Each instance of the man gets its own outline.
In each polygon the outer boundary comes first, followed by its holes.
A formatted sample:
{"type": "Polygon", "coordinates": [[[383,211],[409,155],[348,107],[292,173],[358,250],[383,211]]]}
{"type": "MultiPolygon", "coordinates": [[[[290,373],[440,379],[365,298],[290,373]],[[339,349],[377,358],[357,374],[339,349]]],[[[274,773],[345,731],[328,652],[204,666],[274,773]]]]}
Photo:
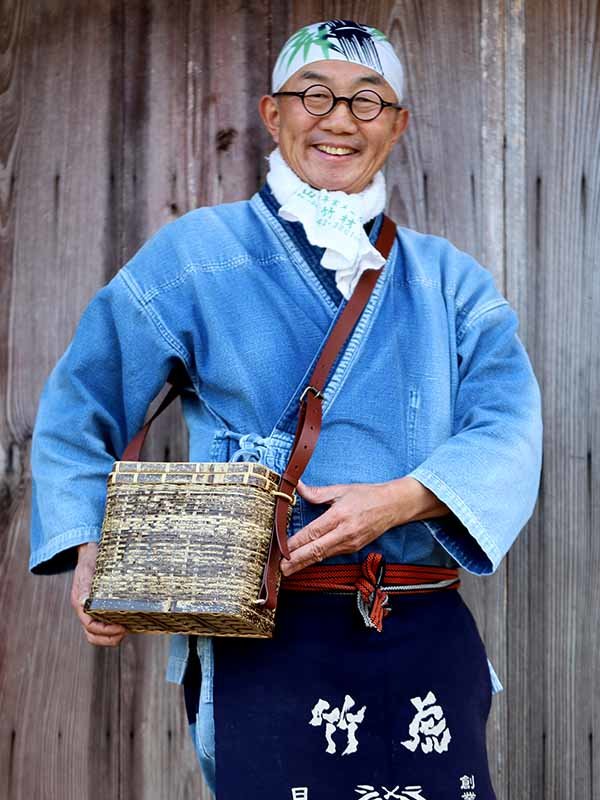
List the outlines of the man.
{"type": "Polygon", "coordinates": [[[492,574],[532,513],[540,483],[542,430],[539,387],[517,331],[518,319],[486,269],[445,240],[399,227],[387,261],[374,246],[383,222],[385,183],[381,167],[408,124],[408,111],[402,108],[403,68],[382,32],[348,20],[330,20],[301,29],[285,43],[273,71],[272,93],[260,99],[259,114],[276,144],[265,185],[248,201],[193,210],[160,229],[89,303],[69,346],[44,385],[32,444],[32,572],[49,573],[76,566],[71,599],[91,644],[117,645],[127,630],[90,619],[81,608],[90,586],[103,514],[106,473],[142,424],[148,407],[175,366],[184,365],[192,387],[182,397],[193,461],[257,460],[282,473],[289,457],[301,395],[324,339],[367,268],[379,270],[376,287],[324,386],[322,431],[293,510],[274,638],[269,641],[173,636],[167,678],[184,684],[190,728],[205,778],[218,797],[367,798],[493,798],[484,740],[492,693],[500,689],[472,617],[455,588],[458,566],[476,574],[492,574]]]}

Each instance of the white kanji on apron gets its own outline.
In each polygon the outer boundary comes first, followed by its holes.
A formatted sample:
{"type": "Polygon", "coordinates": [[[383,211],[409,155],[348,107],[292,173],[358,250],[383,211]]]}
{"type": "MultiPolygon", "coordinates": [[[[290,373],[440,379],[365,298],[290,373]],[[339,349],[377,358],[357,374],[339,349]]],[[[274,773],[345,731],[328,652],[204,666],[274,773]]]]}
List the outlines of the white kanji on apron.
{"type": "Polygon", "coordinates": [[[291,789],[292,796],[292,800],[308,800],[308,787],[295,787],[291,789]]]}
{"type": "Polygon", "coordinates": [[[407,786],[401,790],[399,785],[395,786],[392,790],[382,785],[380,793],[374,786],[363,784],[356,787],[355,792],[361,796],[361,800],[426,800],[428,799],[422,794],[422,786],[407,786]]]}
{"type": "Polygon", "coordinates": [[[409,727],[409,733],[412,738],[400,743],[414,753],[420,743],[423,753],[429,753],[435,751],[439,753],[447,751],[451,736],[441,706],[436,703],[436,695],[430,690],[424,699],[418,697],[410,698],[417,711],[409,727]]]}
{"type": "Polygon", "coordinates": [[[336,744],[333,738],[336,728],[347,731],[347,745],[341,755],[345,755],[356,752],[358,748],[358,742],[356,736],[357,727],[364,719],[366,705],[353,714],[350,710],[356,703],[350,695],[345,695],[344,703],[341,710],[337,708],[331,708],[330,703],[320,698],[312,709],[312,717],[309,724],[313,726],[320,726],[325,720],[325,734],[327,742],[326,752],[333,755],[336,751],[336,744]]]}
{"type": "MultiPolygon", "coordinates": [[[[475,780],[473,775],[464,775],[460,777],[460,789],[475,789],[475,780]]],[[[466,791],[461,794],[461,800],[476,800],[476,791],[466,791]]]]}

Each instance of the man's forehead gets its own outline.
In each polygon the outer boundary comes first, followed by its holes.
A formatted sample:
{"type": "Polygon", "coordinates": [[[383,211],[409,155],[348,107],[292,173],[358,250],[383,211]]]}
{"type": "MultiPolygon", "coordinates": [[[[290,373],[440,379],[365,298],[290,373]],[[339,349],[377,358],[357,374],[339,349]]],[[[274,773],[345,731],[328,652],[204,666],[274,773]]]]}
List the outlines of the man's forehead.
{"type": "Polygon", "coordinates": [[[389,86],[386,80],[372,69],[354,64],[341,62],[322,61],[313,63],[309,66],[300,69],[289,78],[288,82],[295,80],[312,80],[325,83],[338,81],[351,85],[356,85],[363,83],[381,87],[389,86]]]}
{"type": "Polygon", "coordinates": [[[298,70],[288,78],[283,88],[287,89],[291,87],[304,86],[310,83],[322,83],[328,86],[351,90],[363,87],[376,89],[380,93],[386,89],[390,92],[394,91],[387,81],[373,70],[368,67],[364,67],[357,64],[348,64],[342,61],[317,61],[298,70]]]}

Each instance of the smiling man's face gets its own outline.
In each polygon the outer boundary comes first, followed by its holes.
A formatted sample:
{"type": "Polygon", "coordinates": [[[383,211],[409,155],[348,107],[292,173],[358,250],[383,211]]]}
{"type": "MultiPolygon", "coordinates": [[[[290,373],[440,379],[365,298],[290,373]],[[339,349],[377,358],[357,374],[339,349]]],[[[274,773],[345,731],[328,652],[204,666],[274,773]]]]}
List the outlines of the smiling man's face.
{"type": "MultiPolygon", "coordinates": [[[[331,112],[324,116],[314,116],[306,111],[299,97],[290,96],[276,97],[265,95],[260,99],[259,110],[264,123],[287,163],[302,180],[317,189],[340,190],[351,193],[362,191],[381,167],[408,123],[408,111],[385,107],[375,120],[363,121],[354,117],[345,101],[339,102],[331,112]],[[326,152],[332,148],[343,148],[343,153],[326,152]]],[[[387,102],[398,103],[391,87],[379,74],[367,67],[338,60],[323,60],[307,64],[288,79],[279,91],[301,91],[316,83],[327,85],[336,96],[350,97],[362,88],[374,90],[387,102]]]]}

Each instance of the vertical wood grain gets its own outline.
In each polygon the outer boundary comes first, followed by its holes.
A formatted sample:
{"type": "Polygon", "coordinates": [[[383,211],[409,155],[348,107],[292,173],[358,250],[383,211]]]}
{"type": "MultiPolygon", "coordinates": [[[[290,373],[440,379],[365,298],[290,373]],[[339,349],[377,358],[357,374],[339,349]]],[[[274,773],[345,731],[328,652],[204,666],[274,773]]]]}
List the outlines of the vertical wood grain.
{"type": "Polygon", "coordinates": [[[3,280],[11,286],[2,306],[4,367],[0,375],[6,404],[2,413],[1,447],[10,458],[4,471],[2,571],[2,641],[7,643],[0,674],[2,796],[13,798],[72,798],[103,778],[107,791],[116,794],[113,745],[103,739],[99,760],[92,753],[94,699],[103,696],[102,728],[110,727],[118,716],[117,654],[96,653],[84,643],[69,604],[69,584],[60,577],[40,581],[27,573],[30,477],[25,473],[37,400],[43,379],[68,342],[76,319],[93,290],[104,280],[106,258],[103,222],[107,192],[105,132],[110,100],[104,83],[96,84],[94,76],[107,74],[110,49],[106,28],[96,27],[94,17],[73,6],[16,3],[3,7],[3,31],[13,34],[5,40],[2,129],[3,163],[9,167],[2,180],[3,213],[3,241],[10,241],[12,250],[2,265],[3,280]],[[95,127],[85,123],[88,117],[97,120],[95,127]]]}
{"type": "MultiPolygon", "coordinates": [[[[535,578],[539,574],[540,554],[536,547],[539,540],[540,521],[539,504],[524,534],[520,535],[506,558],[508,584],[507,629],[508,664],[506,676],[507,720],[505,760],[506,766],[506,798],[541,795],[543,783],[541,768],[543,763],[542,744],[543,719],[537,711],[543,704],[543,683],[538,643],[543,616],[543,587],[535,578]]],[[[519,316],[519,335],[525,345],[539,379],[535,331],[537,317],[535,264],[529,259],[527,229],[526,95],[525,45],[526,41],[525,7],[520,0],[510,0],[507,4],[505,63],[505,183],[504,198],[505,220],[506,295],[519,316]]]]}
{"type": "MultiPolygon", "coordinates": [[[[596,2],[526,4],[526,45],[527,102],[526,123],[528,263],[535,289],[535,356],[544,398],[545,442],[543,488],[540,498],[528,590],[533,624],[530,697],[539,703],[532,711],[543,724],[541,743],[535,742],[530,758],[541,752],[541,764],[535,764],[535,788],[550,798],[598,797],[598,591],[595,576],[599,568],[597,523],[598,471],[597,381],[599,362],[598,272],[599,268],[599,93],[600,10],[596,2]]],[[[537,722],[531,734],[539,736],[541,723],[537,722]]],[[[515,797],[518,775],[514,775],[515,797]]]]}

